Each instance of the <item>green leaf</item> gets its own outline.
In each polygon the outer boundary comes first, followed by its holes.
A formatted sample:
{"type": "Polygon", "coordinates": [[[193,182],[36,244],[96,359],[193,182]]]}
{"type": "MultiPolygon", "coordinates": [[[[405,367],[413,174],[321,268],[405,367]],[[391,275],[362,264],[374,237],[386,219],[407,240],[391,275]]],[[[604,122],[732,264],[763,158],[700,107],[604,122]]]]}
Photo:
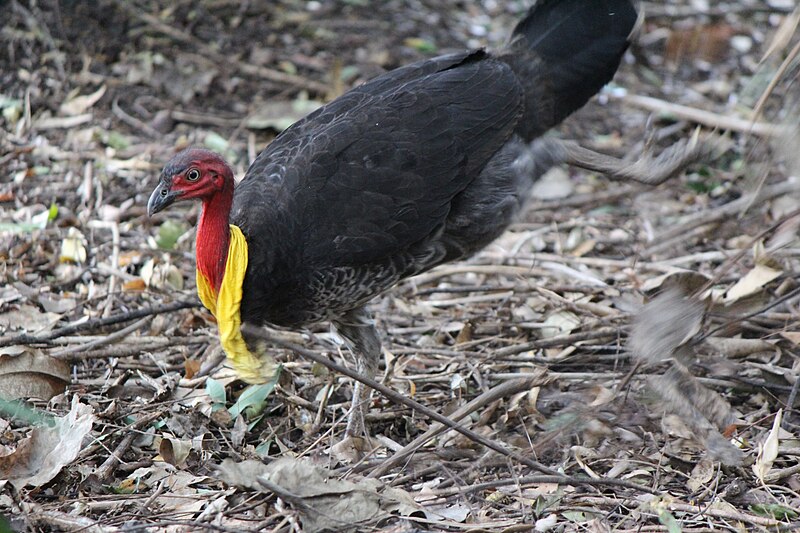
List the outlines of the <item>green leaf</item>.
{"type": "Polygon", "coordinates": [[[658,516],[659,520],[667,529],[669,533],[682,533],[682,529],[680,524],[673,514],[664,509],[659,512],[658,516]]]}
{"type": "Polygon", "coordinates": [[[229,144],[227,140],[220,135],[213,132],[209,132],[206,136],[204,140],[204,145],[211,150],[218,152],[224,152],[229,149],[229,144]]]}
{"type": "Polygon", "coordinates": [[[226,402],[226,395],[224,386],[218,381],[212,378],[208,378],[206,382],[206,393],[210,396],[212,403],[224,406],[226,402]]]}
{"type": "Polygon", "coordinates": [[[412,38],[407,38],[404,42],[405,45],[414,49],[423,54],[434,53],[437,51],[437,46],[433,43],[429,41],[422,38],[414,37],[410,37],[412,38]]]}
{"type": "Polygon", "coordinates": [[[31,407],[26,403],[20,400],[14,400],[12,401],[0,398],[0,412],[6,419],[14,419],[22,421],[34,426],[45,426],[54,427],[55,421],[51,415],[35,409],[31,407]]]}
{"type": "Polygon", "coordinates": [[[264,417],[263,413],[262,415],[258,416],[252,421],[248,423],[247,428],[248,432],[251,432],[258,424],[264,417]]]}
{"type": "Polygon", "coordinates": [[[272,443],[272,439],[270,439],[260,443],[255,449],[255,451],[259,456],[263,457],[267,457],[269,454],[269,450],[272,443]]]}
{"type": "Polygon", "coordinates": [[[277,382],[280,372],[280,370],[273,379],[267,383],[248,386],[242,393],[234,404],[228,410],[232,418],[236,418],[240,414],[244,413],[245,417],[249,419],[259,415],[266,405],[266,399],[273,390],[277,382]]]}
{"type": "Polygon", "coordinates": [[[106,145],[117,150],[122,150],[127,148],[130,146],[130,142],[125,136],[120,133],[116,131],[110,131],[107,135],[105,142],[106,145]]]}
{"type": "Polygon", "coordinates": [[[588,521],[585,513],[581,511],[565,511],[561,513],[567,520],[576,523],[582,523],[588,521]]]}
{"type": "Polygon", "coordinates": [[[798,512],[794,509],[778,504],[754,504],[749,507],[753,513],[758,515],[783,521],[784,520],[795,520],[798,516],[798,512]]]}
{"type": "Polygon", "coordinates": [[[170,219],[161,224],[158,231],[158,236],[156,239],[156,243],[160,248],[168,250],[173,249],[179,238],[188,230],[188,226],[183,221],[175,221],[170,219]]]}

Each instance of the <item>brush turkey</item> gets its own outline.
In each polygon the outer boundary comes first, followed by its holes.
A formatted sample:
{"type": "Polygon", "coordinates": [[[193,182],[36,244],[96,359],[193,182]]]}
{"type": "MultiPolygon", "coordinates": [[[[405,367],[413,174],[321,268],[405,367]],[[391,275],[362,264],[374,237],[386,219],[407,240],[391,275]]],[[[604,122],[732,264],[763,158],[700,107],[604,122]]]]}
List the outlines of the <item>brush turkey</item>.
{"type": "MultiPolygon", "coordinates": [[[[260,346],[241,335],[241,323],[296,327],[329,320],[352,349],[359,373],[375,374],[381,354],[381,342],[365,304],[401,280],[476,252],[501,234],[520,209],[534,181],[554,162],[545,151],[537,151],[535,140],[580,107],[614,76],[638,17],[631,0],[539,0],[515,28],[508,46],[494,53],[478,50],[442,55],[393,70],[355,88],[286,129],[260,153],[237,186],[230,166],[217,154],[197,148],[182,151],[166,164],[147,205],[151,215],[178,201],[196,199],[202,202],[196,245],[198,291],[203,302],[218,318],[221,342],[232,365],[247,382],[266,380],[274,369],[260,346]]],[[[356,383],[347,429],[349,437],[363,434],[368,391],[356,383]]]]}

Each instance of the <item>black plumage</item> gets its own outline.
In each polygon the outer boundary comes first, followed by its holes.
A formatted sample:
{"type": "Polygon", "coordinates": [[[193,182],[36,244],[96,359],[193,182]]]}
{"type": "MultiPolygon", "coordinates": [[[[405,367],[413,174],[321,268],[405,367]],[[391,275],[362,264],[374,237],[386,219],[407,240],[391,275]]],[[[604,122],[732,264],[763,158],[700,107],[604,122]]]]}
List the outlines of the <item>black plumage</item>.
{"type": "MultiPolygon", "coordinates": [[[[380,354],[380,342],[364,304],[402,279],[473,253],[494,240],[513,220],[535,179],[551,164],[546,154],[536,154],[529,143],[580,107],[614,76],[638,17],[631,0],[539,0],[516,27],[507,46],[495,54],[480,50],[440,56],[391,71],[346,93],[284,131],[257,157],[235,190],[230,222],[240,227],[248,242],[249,258],[240,312],[244,323],[295,326],[329,319],[353,348],[360,372],[374,373],[380,354]]],[[[347,429],[351,434],[363,431],[362,408],[355,408],[347,429]]],[[[364,391],[358,388],[353,405],[364,401],[364,391]]]]}
{"type": "Polygon", "coordinates": [[[512,220],[533,181],[512,164],[527,150],[526,143],[551,128],[595,94],[614,74],[637,16],[629,0],[551,0],[538,2],[516,28],[509,46],[497,54],[475,51],[437,57],[394,70],[352,90],[287,129],[258,156],[235,191],[231,222],[241,228],[252,251],[245,284],[242,316],[245,321],[291,326],[332,318],[360,306],[401,279],[477,251],[498,236],[512,220]]]}

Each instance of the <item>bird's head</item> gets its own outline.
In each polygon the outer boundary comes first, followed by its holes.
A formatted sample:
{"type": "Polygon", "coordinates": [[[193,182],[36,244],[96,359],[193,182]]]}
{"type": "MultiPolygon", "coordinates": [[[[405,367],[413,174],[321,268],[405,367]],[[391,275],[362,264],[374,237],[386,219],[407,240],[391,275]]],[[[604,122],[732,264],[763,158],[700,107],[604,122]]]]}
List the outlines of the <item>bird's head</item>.
{"type": "Polygon", "coordinates": [[[160,176],[158,185],[150,196],[147,207],[149,217],[175,202],[192,199],[200,199],[205,202],[210,200],[222,191],[232,192],[233,182],[233,171],[221,156],[213,152],[197,148],[189,148],[175,155],[165,166],[160,176]]]}

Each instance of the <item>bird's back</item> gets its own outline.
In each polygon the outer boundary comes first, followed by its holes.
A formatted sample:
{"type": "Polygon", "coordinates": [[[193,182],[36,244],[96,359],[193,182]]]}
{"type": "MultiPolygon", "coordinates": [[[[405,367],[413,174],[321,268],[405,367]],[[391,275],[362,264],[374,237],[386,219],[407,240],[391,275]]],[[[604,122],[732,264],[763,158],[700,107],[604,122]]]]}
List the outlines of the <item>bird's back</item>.
{"type": "Polygon", "coordinates": [[[235,192],[231,221],[241,228],[248,242],[249,258],[241,315],[245,321],[293,325],[326,319],[359,306],[403,278],[477,250],[498,235],[511,220],[532,180],[521,179],[514,163],[524,150],[526,142],[550,128],[587,100],[614,74],[636,16],[632,8],[614,19],[607,31],[596,27],[570,37],[567,29],[572,19],[577,26],[604,23],[597,15],[596,3],[601,13],[631,5],[625,0],[610,0],[586,3],[576,0],[543,0],[518,27],[509,47],[496,56],[480,51],[454,54],[419,62],[385,74],[353,90],[306,117],[277,137],[256,159],[235,192]],[[555,75],[551,67],[569,62],[551,41],[566,38],[588,41],[564,47],[581,63],[567,73],[555,75]]]}

